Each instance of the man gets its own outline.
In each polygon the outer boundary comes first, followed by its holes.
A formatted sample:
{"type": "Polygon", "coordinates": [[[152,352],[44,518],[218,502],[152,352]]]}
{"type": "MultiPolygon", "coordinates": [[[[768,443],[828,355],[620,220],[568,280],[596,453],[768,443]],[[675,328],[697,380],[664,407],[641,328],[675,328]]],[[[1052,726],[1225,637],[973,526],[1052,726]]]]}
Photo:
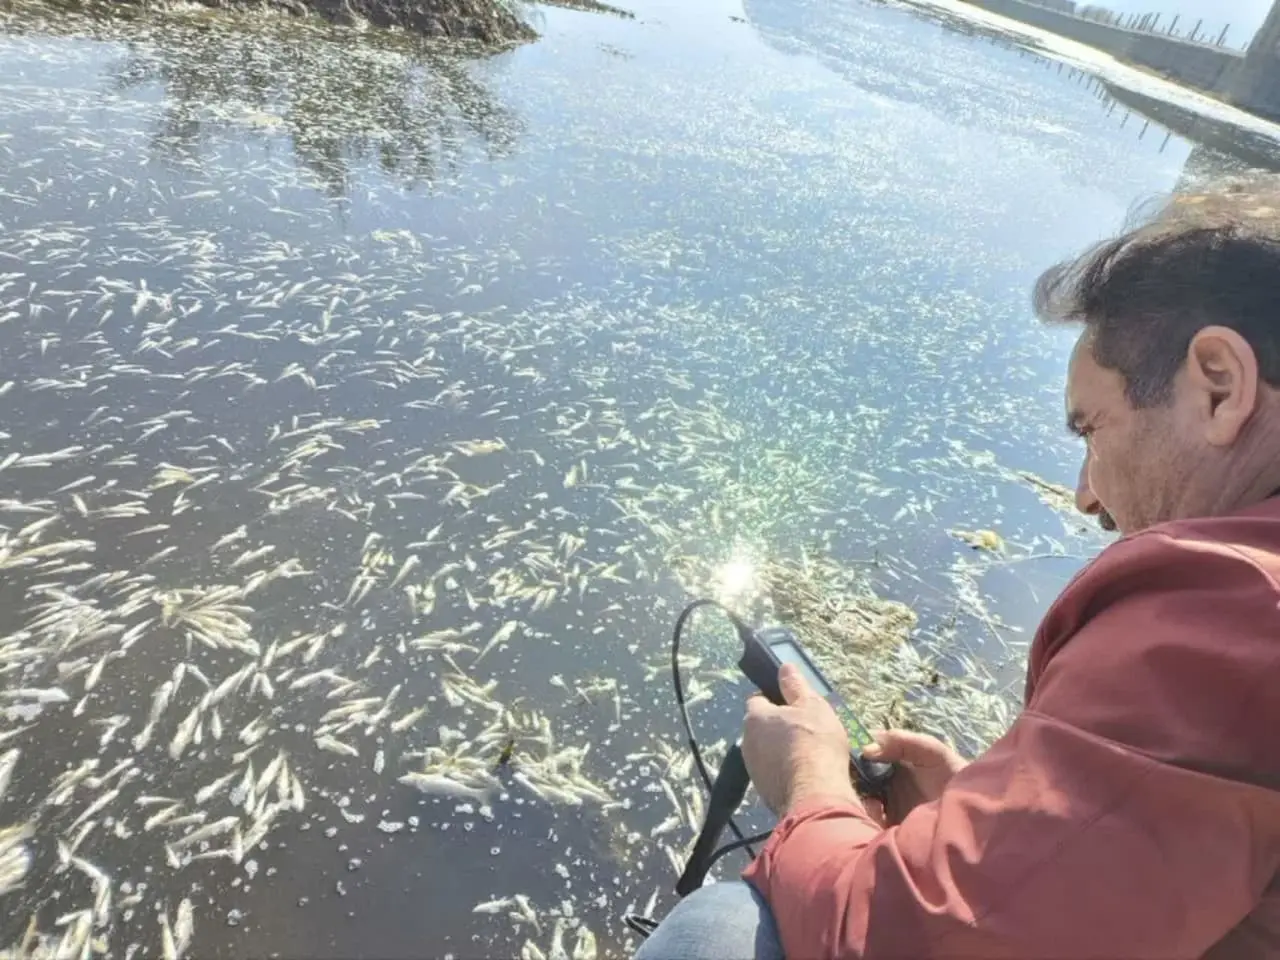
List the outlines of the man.
{"type": "Polygon", "coordinates": [[[900,732],[881,734],[878,756],[900,763],[887,811],[868,810],[849,784],[846,735],[832,710],[791,670],[782,677],[787,706],[751,699],[742,746],[756,790],[780,821],[741,883],[714,884],[683,900],[640,951],[641,960],[685,958],[1097,958],[1280,958],[1280,241],[1280,192],[1267,185],[1174,199],[1147,222],[1040,277],[1035,302],[1042,318],[1079,325],[1066,391],[1068,428],[1087,443],[1077,505],[1123,534],[1069,584],[1041,622],[1030,655],[1024,710],[1005,736],[970,764],[934,738],[900,732]]]}

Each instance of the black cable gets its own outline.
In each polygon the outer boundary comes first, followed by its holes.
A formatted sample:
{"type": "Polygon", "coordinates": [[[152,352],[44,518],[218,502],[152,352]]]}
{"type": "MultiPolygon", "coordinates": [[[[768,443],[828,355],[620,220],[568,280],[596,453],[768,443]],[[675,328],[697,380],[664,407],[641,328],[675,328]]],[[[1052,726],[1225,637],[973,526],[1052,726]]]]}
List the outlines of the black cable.
{"type": "Polygon", "coordinates": [[[693,731],[685,700],[685,694],[679,664],[679,654],[681,638],[685,625],[692,613],[703,607],[715,607],[725,612],[732,618],[733,614],[715,600],[701,599],[686,606],[679,615],[674,628],[672,642],[672,675],[676,700],[689,747],[697,770],[707,790],[711,791],[713,783],[703,759],[693,731]]]}
{"type": "MultiPolygon", "coordinates": [[[[713,781],[707,769],[695,737],[685,701],[685,697],[679,662],[679,652],[682,633],[688,619],[698,609],[704,607],[715,607],[724,613],[737,628],[742,626],[738,617],[724,605],[709,599],[700,599],[686,606],[678,617],[673,631],[672,648],[672,676],[679,713],[695,765],[709,794],[713,789],[713,781]]],[[[738,840],[712,855],[712,863],[730,849],[744,848],[753,859],[756,853],[751,846],[759,837],[746,837],[731,816],[727,824],[738,840]]]]}
{"type": "Polygon", "coordinates": [[[737,840],[720,846],[708,859],[707,866],[708,872],[722,857],[735,850],[745,848],[750,850],[750,844],[764,842],[771,836],[772,830],[768,830],[744,839],[737,840]]]}

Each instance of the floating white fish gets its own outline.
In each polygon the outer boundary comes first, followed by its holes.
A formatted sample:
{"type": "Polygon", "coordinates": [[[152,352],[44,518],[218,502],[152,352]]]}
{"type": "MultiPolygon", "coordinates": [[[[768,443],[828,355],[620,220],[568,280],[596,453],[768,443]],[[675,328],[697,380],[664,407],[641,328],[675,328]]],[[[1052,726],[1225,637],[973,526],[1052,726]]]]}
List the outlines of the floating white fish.
{"type": "Polygon", "coordinates": [[[398,781],[426,794],[485,802],[491,792],[485,789],[467,786],[442,775],[414,772],[400,777],[398,781]]]}
{"type": "Polygon", "coordinates": [[[349,757],[358,757],[359,753],[357,749],[328,735],[323,735],[315,738],[316,746],[322,750],[349,757]]]}

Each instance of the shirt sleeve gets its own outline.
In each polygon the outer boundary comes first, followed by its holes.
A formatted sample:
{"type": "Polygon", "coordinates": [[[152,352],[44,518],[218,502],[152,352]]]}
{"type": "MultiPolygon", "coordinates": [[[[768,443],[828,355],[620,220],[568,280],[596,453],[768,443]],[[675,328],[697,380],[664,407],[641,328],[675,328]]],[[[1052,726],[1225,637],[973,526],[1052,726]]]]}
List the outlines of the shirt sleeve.
{"type": "MultiPolygon", "coordinates": [[[[1239,558],[1212,552],[1198,560],[1190,589],[1182,574],[1163,576],[1169,557],[1144,558],[1119,568],[1118,579],[1132,582],[1090,602],[1041,679],[1028,708],[991,750],[958,773],[939,800],[917,808],[898,826],[880,831],[854,806],[815,805],[794,809],[779,823],[766,847],[744,875],[771,905],[789,960],[825,957],[894,958],[1199,958],[1253,910],[1277,868],[1277,794],[1231,775],[1235,755],[1187,753],[1230,734],[1257,685],[1243,675],[1251,669],[1275,677],[1274,637],[1277,624],[1275,587],[1251,574],[1239,558]],[[1188,729],[1181,721],[1167,725],[1194,690],[1194,707],[1219,726],[1180,745],[1170,740],[1188,729]],[[1202,604],[1217,583],[1218,615],[1202,604]],[[1234,604],[1231,618],[1222,617],[1222,602],[1234,604]]],[[[1265,759],[1244,749],[1248,762],[1264,762],[1263,775],[1280,773],[1274,747],[1265,759]]],[[[1280,717],[1273,705],[1252,718],[1273,731],[1280,717]]]]}

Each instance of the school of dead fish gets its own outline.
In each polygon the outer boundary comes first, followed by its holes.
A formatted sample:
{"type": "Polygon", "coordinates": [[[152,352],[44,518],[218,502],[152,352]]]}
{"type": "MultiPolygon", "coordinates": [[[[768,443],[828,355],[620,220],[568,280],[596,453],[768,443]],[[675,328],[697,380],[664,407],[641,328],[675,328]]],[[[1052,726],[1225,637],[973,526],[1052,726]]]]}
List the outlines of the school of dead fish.
{"type": "MultiPolygon", "coordinates": [[[[845,501],[895,504],[891,525],[932,516],[943,494],[913,492],[901,471],[839,466],[886,411],[787,410],[812,432],[779,436],[732,413],[725,382],[670,365],[660,338],[695,319],[683,310],[638,304],[614,317],[590,299],[469,304],[518,255],[499,249],[489,260],[420,232],[387,228],[360,240],[288,225],[327,210],[288,201],[327,185],[311,171],[267,160],[233,171],[177,149],[163,178],[122,162],[130,150],[146,150],[148,108],[122,94],[90,102],[52,88],[0,93],[0,254],[0,427],[0,898],[20,928],[0,957],[198,956],[200,928],[223,917],[199,879],[228,865],[253,876],[276,836],[337,805],[348,828],[400,835],[406,822],[351,812],[344,781],[457,817],[496,818],[526,802],[611,824],[618,860],[555,872],[610,891],[592,901],[600,917],[656,908],[650,878],[680,866],[703,813],[703,798],[662,699],[669,620],[684,597],[705,593],[800,625],[826,669],[877,720],[906,721],[977,743],[994,738],[1013,715],[1013,695],[991,664],[950,649],[960,626],[917,634],[914,613],[877,595],[866,571],[827,558],[845,501]],[[57,138],[29,143],[5,129],[39,108],[57,117],[57,138]],[[276,220],[248,229],[209,205],[265,207],[276,220]],[[81,210],[79,218],[42,212],[55,196],[81,210]],[[90,110],[108,110],[121,129],[104,132],[90,110]]],[[[618,929],[601,943],[573,897],[551,904],[512,890],[475,904],[477,918],[509,925],[522,959],[589,960],[626,942],[618,929]]],[[[993,558],[959,556],[943,581],[956,584],[955,607],[984,622],[1015,662],[1022,653],[975,589],[983,565],[1014,549],[994,530],[954,534],[993,558]]],[[[268,102],[194,104],[206,121],[273,131],[283,122],[268,102]]],[[[690,650],[684,660],[692,705],[737,679],[728,665],[690,650]]],[[[927,467],[1020,482],[991,459],[955,443],[927,467]]],[[[342,68],[387,73],[404,54],[343,46],[342,68]]],[[[876,558],[881,582],[924,585],[927,578],[907,561],[876,558]]],[[[156,29],[171,58],[205,43],[204,34],[156,29]]],[[[270,61],[271,51],[249,33],[231,37],[240,53],[270,61]]],[[[1065,491],[1023,476],[1046,501],[1065,491]]]]}

